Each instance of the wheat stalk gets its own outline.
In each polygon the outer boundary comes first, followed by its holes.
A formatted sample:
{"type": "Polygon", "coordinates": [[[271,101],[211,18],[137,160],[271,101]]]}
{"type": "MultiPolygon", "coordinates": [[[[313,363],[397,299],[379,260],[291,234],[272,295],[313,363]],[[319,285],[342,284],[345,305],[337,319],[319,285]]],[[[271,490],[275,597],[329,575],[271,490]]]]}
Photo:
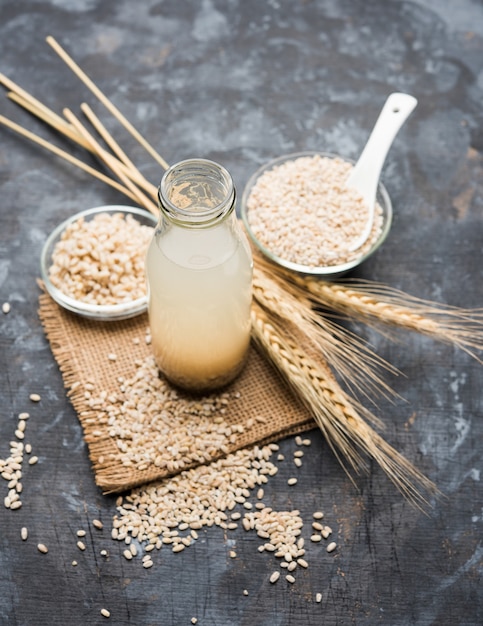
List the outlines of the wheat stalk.
{"type": "Polygon", "coordinates": [[[377,372],[382,369],[398,375],[396,369],[373,352],[363,343],[359,337],[317,313],[312,307],[309,298],[293,289],[291,284],[270,276],[261,268],[255,265],[253,277],[253,296],[262,307],[272,315],[284,320],[286,332],[296,327],[298,344],[303,336],[303,349],[315,353],[321,352],[331,368],[337,373],[348,388],[357,391],[373,402],[376,395],[383,395],[386,399],[397,395],[377,372]]]}
{"type": "Polygon", "coordinates": [[[361,418],[359,407],[348,398],[331,373],[327,363],[320,357],[315,361],[299,348],[267,314],[256,302],[252,307],[252,334],[255,341],[283,376],[300,399],[310,411],[332,450],[350,476],[346,461],[357,474],[366,467],[364,454],[376,461],[395,485],[410,501],[421,509],[428,504],[428,497],[439,494],[437,487],[391,446],[361,418]]]}

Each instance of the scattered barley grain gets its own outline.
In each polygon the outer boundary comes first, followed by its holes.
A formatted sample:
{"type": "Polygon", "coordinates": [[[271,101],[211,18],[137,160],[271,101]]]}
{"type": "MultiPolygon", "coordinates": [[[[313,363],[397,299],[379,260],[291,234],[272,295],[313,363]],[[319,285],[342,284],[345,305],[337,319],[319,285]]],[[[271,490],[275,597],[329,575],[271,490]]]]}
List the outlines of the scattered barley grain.
{"type": "Polygon", "coordinates": [[[336,542],[332,542],[328,544],[326,549],[329,553],[334,551],[335,550],[337,546],[336,542]]]}
{"type": "Polygon", "coordinates": [[[272,584],[278,581],[280,577],[280,572],[278,571],[274,571],[271,575],[269,580],[272,584]]]}
{"type": "Polygon", "coordinates": [[[149,356],[145,360],[136,362],[137,369],[132,377],[119,383],[118,391],[108,396],[102,391],[92,394],[88,402],[92,410],[102,417],[108,427],[108,434],[116,443],[117,451],[105,456],[107,461],[116,461],[125,466],[140,470],[152,467],[163,468],[170,473],[175,473],[191,465],[209,462],[226,450],[229,443],[236,443],[238,435],[244,431],[243,425],[236,428],[226,423],[221,412],[228,402],[236,401],[235,394],[212,394],[199,399],[193,399],[174,389],[161,378],[153,357],[149,356]],[[150,427],[148,436],[145,426],[149,421],[150,427]]]}
{"type": "Polygon", "coordinates": [[[324,539],[327,539],[330,535],[332,533],[332,529],[328,526],[324,526],[322,530],[321,529],[321,534],[324,539]]]}

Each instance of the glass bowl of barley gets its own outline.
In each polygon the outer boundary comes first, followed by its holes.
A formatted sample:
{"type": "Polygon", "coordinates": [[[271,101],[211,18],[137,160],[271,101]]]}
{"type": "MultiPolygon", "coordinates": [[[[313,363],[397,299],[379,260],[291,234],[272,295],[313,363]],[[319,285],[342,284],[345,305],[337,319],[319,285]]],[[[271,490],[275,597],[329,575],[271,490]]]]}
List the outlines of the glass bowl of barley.
{"type": "Polygon", "coordinates": [[[62,307],[84,317],[99,320],[120,320],[130,318],[147,311],[147,292],[144,268],[145,254],[157,223],[156,217],[144,209],[120,205],[107,205],[88,209],[73,215],[57,226],[47,239],[43,247],[40,260],[41,278],[47,292],[62,307]]]}
{"type": "Polygon", "coordinates": [[[241,215],[247,232],[253,243],[267,258],[281,266],[299,273],[330,279],[342,276],[371,256],[384,242],[390,229],[392,220],[392,205],[388,192],[382,183],[378,184],[375,210],[369,237],[358,247],[357,242],[368,223],[369,211],[360,194],[344,185],[355,162],[331,153],[307,151],[285,155],[269,161],[255,172],[246,184],[241,200],[241,215]]]}

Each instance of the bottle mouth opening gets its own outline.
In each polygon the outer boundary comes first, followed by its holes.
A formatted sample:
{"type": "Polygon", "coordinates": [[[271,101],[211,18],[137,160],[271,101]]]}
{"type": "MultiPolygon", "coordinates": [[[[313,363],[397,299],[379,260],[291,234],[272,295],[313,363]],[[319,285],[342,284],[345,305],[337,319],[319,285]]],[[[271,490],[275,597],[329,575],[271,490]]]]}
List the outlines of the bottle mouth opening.
{"type": "Polygon", "coordinates": [[[232,211],[235,205],[235,190],[232,178],[226,169],[215,162],[205,159],[189,159],[180,162],[169,168],[162,177],[158,192],[159,205],[164,214],[173,221],[191,226],[199,226],[208,225],[220,220],[232,211]]]}

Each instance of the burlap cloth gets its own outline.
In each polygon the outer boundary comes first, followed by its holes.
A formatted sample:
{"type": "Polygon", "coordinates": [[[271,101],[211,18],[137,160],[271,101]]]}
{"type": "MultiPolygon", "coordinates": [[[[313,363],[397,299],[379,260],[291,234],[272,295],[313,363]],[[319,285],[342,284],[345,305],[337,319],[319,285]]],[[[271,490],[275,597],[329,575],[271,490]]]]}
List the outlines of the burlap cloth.
{"type": "MultiPolygon", "coordinates": [[[[96,411],[88,404],[92,388],[109,393],[117,391],[119,377],[130,378],[136,370],[135,361],[145,359],[150,355],[150,347],[144,340],[148,326],[147,313],[132,319],[114,322],[102,322],[85,319],[61,308],[45,293],[41,293],[39,315],[54,356],[59,366],[67,392],[80,420],[98,486],[105,492],[118,492],[165,477],[177,472],[151,463],[146,468],[128,467],[120,461],[118,444],[106,424],[96,418],[96,411]],[[115,361],[108,355],[116,355],[115,361]]],[[[262,354],[252,344],[246,366],[240,376],[223,391],[239,395],[238,401],[227,405],[223,420],[231,425],[246,424],[251,417],[253,425],[237,436],[236,441],[228,443],[224,450],[218,449],[209,460],[214,460],[238,449],[252,445],[273,442],[314,427],[314,423],[308,411],[294,396],[288,386],[262,354]]],[[[189,462],[183,469],[195,466],[196,462],[189,462]]]]}

